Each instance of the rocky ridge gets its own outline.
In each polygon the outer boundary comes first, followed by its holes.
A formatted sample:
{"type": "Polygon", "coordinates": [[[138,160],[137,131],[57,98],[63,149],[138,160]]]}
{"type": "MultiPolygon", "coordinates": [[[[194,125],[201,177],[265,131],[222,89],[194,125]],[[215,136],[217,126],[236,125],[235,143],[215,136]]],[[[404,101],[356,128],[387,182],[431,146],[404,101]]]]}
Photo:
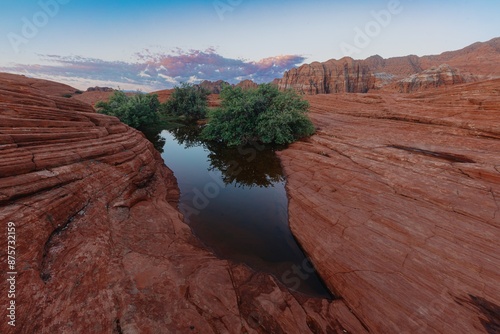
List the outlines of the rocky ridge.
{"type": "MultiPolygon", "coordinates": [[[[95,113],[91,106],[76,100],[58,97],[66,88],[55,83],[0,74],[0,221],[16,223],[16,251],[16,333],[326,333],[365,332],[364,327],[341,300],[329,301],[291,293],[271,276],[251,271],[247,267],[219,259],[202,247],[175,208],[178,192],[174,175],[165,166],[159,154],[141,133],[122,124],[115,118],[95,113]]],[[[13,328],[1,321],[0,332],[9,332],[13,328]]],[[[7,281],[1,280],[0,291],[7,291],[7,281]]],[[[1,294],[0,303],[7,305],[7,294],[1,294]]],[[[1,238],[0,248],[7,249],[6,238],[1,238]]],[[[6,263],[6,253],[0,253],[0,263],[6,263]]],[[[5,307],[1,318],[6,319],[5,307]]]]}
{"type": "Polygon", "coordinates": [[[281,89],[291,88],[305,94],[364,93],[381,89],[391,91],[400,90],[403,85],[402,91],[411,92],[443,85],[450,85],[500,77],[498,66],[500,62],[500,38],[496,38],[487,42],[477,43],[457,51],[446,52],[438,55],[419,57],[415,55],[385,59],[378,55],[373,56],[363,60],[357,60],[347,57],[337,60],[332,59],[322,63],[316,62],[303,65],[285,72],[283,77],[274,81],[281,89]],[[443,80],[444,75],[429,75],[432,68],[447,68],[446,72],[452,73],[452,80],[443,80]],[[419,77],[422,84],[408,85],[408,83],[419,77]],[[422,83],[425,77],[425,84],[422,83]]]}
{"type": "Polygon", "coordinates": [[[416,74],[414,74],[404,79],[397,82],[398,91],[404,93],[409,93],[442,86],[451,86],[453,85],[477,81],[476,77],[471,74],[462,74],[459,70],[452,68],[447,64],[443,64],[438,67],[434,67],[416,74]]]}

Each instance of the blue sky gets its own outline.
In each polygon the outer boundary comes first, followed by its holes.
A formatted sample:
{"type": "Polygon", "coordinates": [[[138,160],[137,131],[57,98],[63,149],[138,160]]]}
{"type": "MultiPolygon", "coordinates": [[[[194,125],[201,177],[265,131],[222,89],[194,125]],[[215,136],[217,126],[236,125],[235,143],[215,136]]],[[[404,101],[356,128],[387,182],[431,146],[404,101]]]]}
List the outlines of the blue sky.
{"type": "Polygon", "coordinates": [[[500,36],[500,1],[445,0],[441,1],[419,0],[350,1],[346,0],[281,0],[273,1],[251,0],[165,1],[145,0],[141,1],[107,0],[0,0],[2,7],[0,14],[0,71],[14,72],[64,82],[81,89],[96,85],[102,85],[147,91],[168,88],[182,81],[193,82],[222,79],[233,83],[244,79],[266,82],[282,75],[283,71],[304,63],[339,58],[348,55],[360,59],[376,54],[387,57],[415,54],[419,55],[434,54],[462,48],[477,41],[484,41],[500,36]]]}

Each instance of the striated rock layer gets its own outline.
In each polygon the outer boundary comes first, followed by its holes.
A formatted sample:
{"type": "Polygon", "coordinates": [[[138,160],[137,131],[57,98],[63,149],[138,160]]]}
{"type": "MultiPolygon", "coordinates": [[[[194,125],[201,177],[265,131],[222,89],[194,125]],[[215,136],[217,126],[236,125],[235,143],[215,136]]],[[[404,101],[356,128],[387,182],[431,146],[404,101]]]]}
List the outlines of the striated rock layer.
{"type": "Polygon", "coordinates": [[[275,81],[280,89],[286,89],[290,88],[302,93],[311,95],[318,94],[341,93],[365,93],[369,90],[375,88],[375,75],[363,61],[354,60],[347,57],[339,60],[330,60],[324,63],[314,62],[285,72],[283,78],[275,81]]]}
{"type": "Polygon", "coordinates": [[[385,94],[347,94],[310,96],[311,118],[319,129],[316,135],[305,141],[295,143],[279,154],[287,176],[290,224],[294,234],[311,258],[330,289],[340,295],[372,333],[497,333],[500,329],[500,79],[409,95],[385,94]]]}
{"type": "MultiPolygon", "coordinates": [[[[178,192],[174,176],[164,165],[160,156],[142,134],[122,124],[115,118],[94,113],[90,106],[71,99],[59,98],[58,84],[40,81],[34,87],[32,79],[0,76],[0,218],[4,232],[8,222],[16,223],[16,327],[7,325],[8,286],[6,279],[0,280],[0,302],[2,306],[0,328],[1,333],[319,333],[362,333],[366,330],[341,300],[329,301],[292,294],[269,275],[253,272],[246,267],[218,259],[210,252],[202,248],[175,208],[178,192]]],[[[0,240],[2,270],[6,272],[7,239],[3,236],[0,240]]]]}
{"type": "Polygon", "coordinates": [[[372,56],[363,60],[355,60],[349,57],[345,57],[339,60],[332,59],[322,63],[314,62],[285,72],[283,77],[274,81],[281,90],[290,88],[307,95],[343,93],[363,93],[376,90],[396,90],[402,92],[413,92],[426,89],[475,81],[477,77],[481,80],[499,78],[500,74],[498,65],[500,61],[500,38],[495,38],[489,41],[473,44],[460,50],[447,52],[437,55],[420,57],[413,55],[385,59],[378,55],[372,56]]]}
{"type": "Polygon", "coordinates": [[[476,81],[476,78],[470,74],[462,74],[459,70],[452,68],[447,64],[443,64],[438,67],[433,67],[417,74],[412,75],[398,82],[397,85],[399,92],[408,93],[444,86],[448,86],[465,83],[476,81]]]}

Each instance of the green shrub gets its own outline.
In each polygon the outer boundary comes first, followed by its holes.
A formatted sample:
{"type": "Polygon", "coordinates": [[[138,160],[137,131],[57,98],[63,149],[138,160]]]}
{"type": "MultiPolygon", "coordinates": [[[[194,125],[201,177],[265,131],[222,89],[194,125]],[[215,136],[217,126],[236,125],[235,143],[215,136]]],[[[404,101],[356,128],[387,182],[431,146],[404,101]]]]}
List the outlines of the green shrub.
{"type": "Polygon", "coordinates": [[[205,118],[208,108],[208,100],[207,100],[209,93],[208,91],[198,86],[194,86],[183,82],[180,87],[176,87],[170,98],[165,105],[165,112],[174,116],[182,117],[189,121],[194,121],[205,118]]]}
{"type": "Polygon", "coordinates": [[[140,94],[131,96],[127,96],[123,91],[115,91],[114,95],[112,95],[108,102],[97,102],[96,107],[100,113],[117,117],[124,123],[137,129],[142,129],[146,127],[154,125],[159,122],[160,103],[157,95],[150,95],[140,94]]]}
{"type": "Polygon", "coordinates": [[[306,114],[310,105],[292,90],[280,92],[276,86],[271,84],[263,84],[254,89],[243,90],[239,87],[225,86],[221,93],[221,107],[211,112],[209,124],[203,130],[202,135],[204,139],[223,142],[230,146],[239,145],[258,141],[263,143],[282,144],[288,144],[300,138],[312,135],[316,130],[306,114]]]}

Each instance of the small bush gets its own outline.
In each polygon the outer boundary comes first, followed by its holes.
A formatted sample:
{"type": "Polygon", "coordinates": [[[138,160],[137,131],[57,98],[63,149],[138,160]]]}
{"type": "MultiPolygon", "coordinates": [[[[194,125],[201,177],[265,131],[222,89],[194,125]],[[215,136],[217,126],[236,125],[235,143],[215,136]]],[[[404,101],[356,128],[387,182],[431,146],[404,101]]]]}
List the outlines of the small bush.
{"type": "Polygon", "coordinates": [[[288,144],[300,138],[311,135],[315,132],[315,128],[307,116],[309,104],[292,90],[280,92],[276,86],[271,84],[263,84],[254,89],[243,90],[239,87],[225,86],[221,93],[221,107],[211,112],[209,122],[202,133],[204,139],[223,142],[230,146],[234,146],[257,141],[264,143],[281,144],[288,144]]]}
{"type": "Polygon", "coordinates": [[[208,108],[208,100],[207,100],[209,93],[208,91],[198,86],[194,86],[183,82],[180,87],[176,87],[170,98],[165,105],[165,112],[174,116],[182,117],[189,121],[194,121],[205,118],[208,108]]]}
{"type": "Polygon", "coordinates": [[[114,95],[112,95],[108,102],[97,102],[96,107],[100,113],[117,117],[124,123],[137,129],[140,129],[157,124],[159,120],[160,103],[157,95],[148,95],[140,94],[132,96],[127,96],[123,91],[115,91],[114,95]]]}
{"type": "Polygon", "coordinates": [[[67,98],[71,98],[72,96],[72,94],[65,94],[63,95],[62,96],[62,97],[67,98]]]}

